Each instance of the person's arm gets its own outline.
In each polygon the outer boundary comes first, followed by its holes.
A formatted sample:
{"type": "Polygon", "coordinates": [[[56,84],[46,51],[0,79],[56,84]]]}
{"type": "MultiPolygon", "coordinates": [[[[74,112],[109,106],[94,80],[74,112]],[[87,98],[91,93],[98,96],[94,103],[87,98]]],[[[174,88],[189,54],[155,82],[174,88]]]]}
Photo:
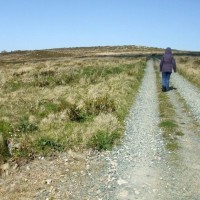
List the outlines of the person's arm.
{"type": "Polygon", "coordinates": [[[176,73],[176,63],[174,57],[172,59],[172,64],[174,72],[176,73]]]}
{"type": "Polygon", "coordinates": [[[162,72],[162,68],[164,59],[164,57],[162,56],[160,64],[160,72],[162,72]]]}

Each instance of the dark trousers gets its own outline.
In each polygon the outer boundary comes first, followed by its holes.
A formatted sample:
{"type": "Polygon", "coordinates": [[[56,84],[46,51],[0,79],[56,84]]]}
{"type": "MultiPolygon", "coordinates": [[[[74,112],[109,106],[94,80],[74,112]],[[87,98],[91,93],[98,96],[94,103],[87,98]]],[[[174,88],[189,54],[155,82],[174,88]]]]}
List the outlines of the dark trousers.
{"type": "Polygon", "coordinates": [[[162,72],[162,87],[166,89],[167,92],[169,89],[169,83],[171,72],[162,72]]]}

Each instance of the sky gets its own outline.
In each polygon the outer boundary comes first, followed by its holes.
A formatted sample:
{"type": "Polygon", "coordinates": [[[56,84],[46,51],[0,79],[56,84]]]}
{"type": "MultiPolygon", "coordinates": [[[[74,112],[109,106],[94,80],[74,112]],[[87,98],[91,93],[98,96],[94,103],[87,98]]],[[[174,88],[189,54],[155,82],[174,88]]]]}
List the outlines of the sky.
{"type": "Polygon", "coordinates": [[[100,46],[135,45],[164,48],[169,47],[173,49],[197,51],[200,51],[200,0],[0,0],[0,51],[29,50],[57,48],[69,47],[100,46]]]}

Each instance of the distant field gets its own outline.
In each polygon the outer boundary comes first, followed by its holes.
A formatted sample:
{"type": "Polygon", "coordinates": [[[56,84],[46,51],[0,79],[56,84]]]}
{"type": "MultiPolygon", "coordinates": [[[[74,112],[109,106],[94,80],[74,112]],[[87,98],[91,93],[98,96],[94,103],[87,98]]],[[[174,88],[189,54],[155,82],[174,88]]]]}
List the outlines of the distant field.
{"type": "Polygon", "coordinates": [[[97,54],[101,53],[122,52],[133,51],[134,47],[125,47],[105,48],[87,48],[63,49],[36,51],[30,51],[6,53],[0,55],[0,139],[1,143],[0,148],[1,154],[4,158],[9,156],[18,157],[30,157],[36,155],[44,155],[58,151],[64,151],[70,149],[81,151],[88,148],[105,149],[110,149],[118,140],[123,135],[124,127],[124,120],[132,103],[143,76],[145,64],[145,56],[137,58],[125,57],[98,57],[97,54]]]}
{"type": "Polygon", "coordinates": [[[185,77],[194,84],[198,87],[200,88],[200,56],[196,57],[188,56],[177,56],[176,59],[178,70],[179,73],[185,77]]]}

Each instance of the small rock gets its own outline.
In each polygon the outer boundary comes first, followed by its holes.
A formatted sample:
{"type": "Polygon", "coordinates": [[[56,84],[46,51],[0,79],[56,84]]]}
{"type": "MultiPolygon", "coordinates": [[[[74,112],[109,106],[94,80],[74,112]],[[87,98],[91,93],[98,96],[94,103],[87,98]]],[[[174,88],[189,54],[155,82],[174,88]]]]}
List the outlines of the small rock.
{"type": "Polygon", "coordinates": [[[141,193],[137,190],[135,190],[135,194],[138,195],[141,193]]]}
{"type": "Polygon", "coordinates": [[[2,175],[8,176],[10,167],[9,163],[6,163],[0,166],[0,171],[2,171],[2,175]]]}
{"type": "Polygon", "coordinates": [[[117,181],[118,185],[126,184],[128,182],[122,179],[120,179],[117,181]]]}
{"type": "Polygon", "coordinates": [[[89,170],[90,169],[90,165],[87,165],[86,168],[86,170],[89,170]]]}
{"type": "Polygon", "coordinates": [[[44,182],[48,185],[50,185],[52,182],[52,180],[50,179],[48,179],[44,182]]]}
{"type": "Polygon", "coordinates": [[[119,199],[120,198],[126,199],[128,197],[129,193],[127,190],[124,190],[122,191],[118,194],[119,199]]]}
{"type": "Polygon", "coordinates": [[[13,170],[16,170],[18,168],[18,164],[17,163],[13,166],[13,170]]]}
{"type": "Polygon", "coordinates": [[[6,163],[2,165],[1,166],[0,168],[2,168],[0,169],[4,171],[9,170],[10,166],[9,163],[6,163]]]}

